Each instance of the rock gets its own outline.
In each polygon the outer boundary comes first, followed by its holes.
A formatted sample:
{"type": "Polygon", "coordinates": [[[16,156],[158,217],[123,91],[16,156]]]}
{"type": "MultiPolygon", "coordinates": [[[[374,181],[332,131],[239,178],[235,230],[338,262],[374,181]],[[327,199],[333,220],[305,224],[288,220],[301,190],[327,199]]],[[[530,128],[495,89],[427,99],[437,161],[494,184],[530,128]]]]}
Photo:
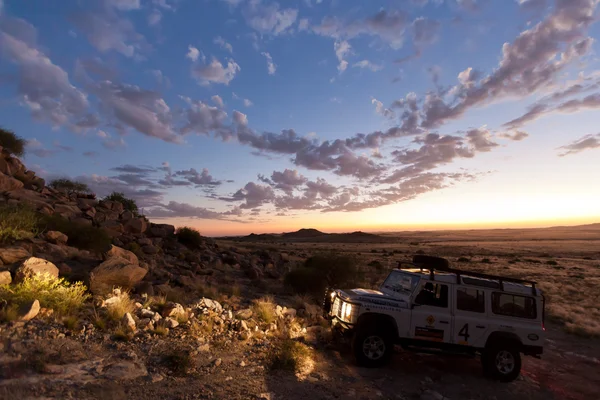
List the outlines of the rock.
{"type": "Polygon", "coordinates": [[[121,322],[127,329],[133,332],[135,332],[136,328],[136,324],[135,321],[132,316],[128,311],[123,317],[121,322]]]}
{"type": "Polygon", "coordinates": [[[251,318],[253,314],[252,310],[250,309],[245,309],[237,311],[235,315],[237,319],[243,320],[247,320],[251,318]]]}
{"type": "Polygon", "coordinates": [[[222,359],[221,358],[217,358],[213,363],[213,364],[215,367],[219,367],[222,363],[222,359]]]}
{"type": "Polygon", "coordinates": [[[132,264],[139,265],[139,260],[137,256],[132,252],[116,246],[112,245],[111,246],[110,250],[103,254],[103,260],[107,260],[115,257],[120,258],[127,260],[132,264]]]}
{"type": "Polygon", "coordinates": [[[242,340],[247,340],[251,338],[252,336],[251,332],[249,331],[243,331],[239,333],[239,339],[242,340]]]}
{"type": "Polygon", "coordinates": [[[175,227],[173,225],[163,224],[151,224],[150,227],[149,232],[150,236],[163,238],[165,237],[174,235],[175,231],[175,227]]]}
{"type": "Polygon", "coordinates": [[[153,383],[162,382],[160,381],[164,380],[164,376],[159,373],[155,373],[150,376],[150,381],[153,383]]]}
{"type": "Polygon", "coordinates": [[[246,363],[242,360],[239,365],[241,366],[239,367],[245,367],[246,365],[246,363]]]}
{"type": "Polygon", "coordinates": [[[84,226],[92,226],[93,222],[92,220],[86,218],[80,217],[78,217],[71,220],[74,224],[76,224],[84,226]]]}
{"type": "Polygon", "coordinates": [[[5,264],[11,264],[25,259],[30,256],[30,253],[25,249],[21,247],[15,246],[0,248],[0,260],[5,264]]]}
{"type": "Polygon", "coordinates": [[[126,361],[118,363],[110,364],[104,371],[103,378],[111,380],[131,380],[148,375],[145,365],[140,362],[135,362],[126,361]]]}
{"type": "Polygon", "coordinates": [[[124,231],[124,227],[122,224],[115,220],[108,220],[99,224],[100,226],[109,236],[114,237],[120,236],[124,231]]]}
{"type": "Polygon", "coordinates": [[[91,271],[90,276],[90,290],[95,294],[101,294],[110,292],[113,287],[131,288],[141,281],[147,273],[147,270],[135,264],[133,264],[128,260],[118,257],[114,257],[105,261],[91,271]]]}
{"type": "Polygon", "coordinates": [[[59,271],[59,276],[69,276],[72,272],[72,268],[68,265],[65,263],[61,263],[58,265],[59,271]]]}
{"type": "Polygon", "coordinates": [[[56,231],[48,231],[45,235],[45,239],[55,244],[62,245],[60,244],[64,245],[66,244],[68,240],[68,236],[63,233],[56,231]]]}
{"type": "Polygon", "coordinates": [[[0,274],[0,285],[7,285],[11,283],[12,281],[12,277],[10,271],[1,271],[0,274]]]}
{"type": "Polygon", "coordinates": [[[137,325],[139,329],[146,330],[154,330],[154,325],[152,319],[148,318],[142,318],[144,319],[140,319],[137,325]]]}
{"type": "Polygon", "coordinates": [[[22,305],[19,309],[19,321],[28,321],[36,317],[40,310],[40,304],[37,299],[22,305]]]}
{"type": "Polygon", "coordinates": [[[210,351],[210,347],[208,343],[206,343],[199,346],[198,345],[197,351],[200,353],[205,353],[210,351]]]}
{"type": "Polygon", "coordinates": [[[148,296],[154,296],[154,289],[151,282],[144,281],[135,286],[135,291],[136,293],[141,295],[145,294],[148,296]]]}
{"type": "Polygon", "coordinates": [[[141,238],[137,240],[137,243],[141,246],[152,245],[153,243],[151,239],[147,238],[141,238]]]}
{"type": "Polygon", "coordinates": [[[296,317],[296,313],[297,313],[295,309],[291,308],[284,310],[283,314],[285,317],[292,318],[296,317]]]}
{"type": "Polygon", "coordinates": [[[153,318],[155,314],[156,313],[148,309],[141,309],[139,313],[139,316],[142,318],[153,318]]]}
{"type": "Polygon", "coordinates": [[[24,184],[20,181],[10,176],[3,174],[5,173],[0,173],[0,192],[19,190],[19,189],[23,188],[24,184]]]}
{"type": "Polygon", "coordinates": [[[246,321],[241,321],[240,324],[240,330],[244,331],[248,331],[249,329],[248,325],[247,325],[246,321]]]}
{"type": "Polygon", "coordinates": [[[256,267],[252,266],[245,270],[247,277],[254,280],[260,279],[262,276],[262,272],[256,267]]]}
{"type": "Polygon", "coordinates": [[[426,390],[421,394],[420,399],[423,400],[442,400],[446,399],[444,396],[437,392],[432,390],[426,390]]]}
{"type": "Polygon", "coordinates": [[[115,211],[120,214],[124,212],[124,207],[122,203],[114,201],[112,206],[112,210],[115,211]]]}
{"type": "Polygon", "coordinates": [[[134,218],[130,220],[125,223],[125,230],[127,233],[140,234],[145,232],[147,228],[147,224],[146,220],[142,217],[137,217],[139,218],[134,218]]]}
{"type": "Polygon", "coordinates": [[[172,317],[176,318],[180,316],[184,316],[186,314],[185,310],[181,304],[177,303],[168,303],[165,307],[162,313],[163,318],[164,317],[172,317]]]}
{"type": "Polygon", "coordinates": [[[156,246],[151,245],[147,245],[145,246],[144,246],[140,249],[146,254],[152,255],[158,253],[160,249],[156,246]]]}
{"type": "Polygon", "coordinates": [[[58,278],[59,274],[59,269],[52,263],[46,260],[40,258],[34,257],[30,257],[21,263],[17,269],[15,273],[15,281],[19,282],[24,280],[27,276],[28,277],[35,275],[44,275],[46,274],[54,278],[58,278]]]}
{"type": "Polygon", "coordinates": [[[121,214],[120,219],[123,221],[127,221],[131,220],[134,216],[132,212],[130,211],[125,211],[121,214]]]}
{"type": "Polygon", "coordinates": [[[179,326],[179,322],[172,318],[168,317],[164,319],[164,324],[167,328],[171,329],[176,327],[179,326]]]}
{"type": "Polygon", "coordinates": [[[210,310],[214,311],[219,314],[221,314],[223,310],[223,308],[219,302],[217,301],[206,298],[202,298],[199,303],[199,307],[204,307],[210,310]]]}
{"type": "MultiPolygon", "coordinates": [[[[85,211],[89,211],[87,210],[93,209],[97,206],[98,202],[96,199],[92,199],[78,198],[77,201],[77,205],[80,210],[85,211]]],[[[94,213],[95,215],[95,210],[94,213]]]]}
{"type": "Polygon", "coordinates": [[[54,209],[55,213],[56,213],[66,218],[70,219],[75,217],[80,214],[81,214],[81,210],[78,207],[74,205],[62,204],[55,204],[54,209]]]}

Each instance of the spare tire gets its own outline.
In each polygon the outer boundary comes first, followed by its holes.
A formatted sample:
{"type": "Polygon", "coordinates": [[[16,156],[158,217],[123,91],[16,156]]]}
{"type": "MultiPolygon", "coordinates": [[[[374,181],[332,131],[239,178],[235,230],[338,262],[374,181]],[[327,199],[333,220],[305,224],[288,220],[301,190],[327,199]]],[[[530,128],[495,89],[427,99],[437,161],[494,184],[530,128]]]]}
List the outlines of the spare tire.
{"type": "Polygon", "coordinates": [[[438,268],[442,269],[450,267],[449,261],[444,258],[434,256],[422,255],[414,255],[412,260],[414,264],[425,267],[438,268]]]}

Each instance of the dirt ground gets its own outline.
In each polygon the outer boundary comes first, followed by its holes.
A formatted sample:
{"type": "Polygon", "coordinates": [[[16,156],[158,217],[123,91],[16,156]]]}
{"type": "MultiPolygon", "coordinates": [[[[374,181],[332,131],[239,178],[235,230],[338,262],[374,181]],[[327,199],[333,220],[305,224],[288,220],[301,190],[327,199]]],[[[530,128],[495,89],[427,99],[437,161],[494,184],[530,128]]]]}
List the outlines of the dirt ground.
{"type": "MultiPolygon", "coordinates": [[[[384,268],[366,269],[365,286],[374,287],[399,260],[407,260],[416,253],[445,256],[458,268],[536,279],[546,294],[548,301],[547,341],[542,359],[523,357],[522,377],[511,383],[498,383],[484,378],[478,359],[407,352],[397,348],[391,363],[383,369],[365,369],[356,366],[348,346],[338,342],[312,345],[312,361],[302,375],[280,370],[270,370],[268,360],[277,339],[236,341],[223,345],[211,342],[209,351],[195,356],[193,369],[184,375],[175,374],[159,361],[161,351],[178,346],[195,346],[191,337],[158,339],[153,343],[84,343],[80,361],[86,362],[109,357],[134,358],[146,366],[148,375],[127,381],[98,377],[85,382],[74,376],[46,373],[32,380],[17,377],[0,379],[0,399],[278,399],[497,399],[567,399],[580,400],[597,399],[600,388],[600,226],[582,229],[465,231],[441,232],[414,232],[393,234],[397,242],[377,244],[285,243],[254,243],[218,242],[221,248],[235,247],[241,249],[274,248],[289,255],[292,266],[312,254],[329,251],[353,254],[364,266],[378,260],[384,268]]],[[[36,344],[50,347],[57,344],[54,339],[39,339],[36,344]]],[[[85,371],[93,375],[93,362],[85,371]]]]}

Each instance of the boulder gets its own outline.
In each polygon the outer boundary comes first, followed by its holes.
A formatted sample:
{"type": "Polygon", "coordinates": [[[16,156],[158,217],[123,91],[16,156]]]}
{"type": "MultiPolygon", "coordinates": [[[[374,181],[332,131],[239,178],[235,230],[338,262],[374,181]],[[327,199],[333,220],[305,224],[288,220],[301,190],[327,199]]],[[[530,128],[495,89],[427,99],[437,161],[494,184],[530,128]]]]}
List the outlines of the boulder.
{"type": "Polygon", "coordinates": [[[28,321],[36,317],[40,311],[40,304],[38,299],[31,301],[24,304],[20,307],[18,312],[20,321],[28,321]]]}
{"type": "Polygon", "coordinates": [[[122,203],[118,202],[113,202],[112,209],[114,211],[120,214],[124,212],[124,207],[122,203]]]}
{"type": "Polygon", "coordinates": [[[136,264],[131,263],[130,261],[119,257],[114,257],[105,261],[91,271],[90,276],[90,290],[95,294],[101,294],[110,292],[114,286],[128,289],[133,287],[144,278],[148,271],[136,264]]]}
{"type": "Polygon", "coordinates": [[[96,199],[78,198],[77,201],[77,206],[78,206],[80,210],[85,211],[92,209],[99,203],[96,199]]]}
{"type": "Polygon", "coordinates": [[[66,218],[70,219],[75,217],[81,214],[81,210],[76,206],[75,205],[61,204],[55,204],[54,209],[55,213],[57,213],[66,218]]]}
{"type": "Polygon", "coordinates": [[[128,211],[124,211],[121,215],[120,218],[122,221],[126,221],[131,220],[134,216],[132,212],[127,210],[128,211]]]}
{"type": "Polygon", "coordinates": [[[118,221],[112,220],[107,220],[107,221],[100,223],[100,227],[111,237],[117,237],[121,235],[124,231],[124,227],[118,221]]]}
{"type": "Polygon", "coordinates": [[[44,275],[46,274],[57,279],[59,275],[59,269],[52,263],[46,260],[40,258],[34,257],[30,257],[21,263],[17,269],[15,273],[15,281],[19,282],[23,280],[27,277],[35,275],[44,275]]]}
{"type": "Polygon", "coordinates": [[[8,163],[0,153],[0,173],[10,176],[12,176],[12,172],[8,163]]]}
{"type": "Polygon", "coordinates": [[[152,245],[153,243],[151,239],[147,238],[141,238],[137,240],[137,243],[141,246],[152,245]]]}
{"type": "Polygon", "coordinates": [[[178,303],[172,303],[172,302],[167,304],[162,312],[162,316],[165,317],[171,317],[176,318],[181,316],[185,316],[186,312],[182,305],[178,303]]]}
{"type": "Polygon", "coordinates": [[[85,211],[84,210],[84,215],[90,218],[90,219],[94,219],[94,218],[96,214],[96,210],[95,208],[91,208],[85,211]]]}
{"type": "Polygon", "coordinates": [[[10,271],[1,271],[0,274],[0,285],[7,285],[11,283],[12,281],[12,277],[10,271]]]}
{"type": "Polygon", "coordinates": [[[66,244],[68,240],[68,236],[58,231],[48,231],[45,235],[46,240],[50,241],[51,243],[58,244],[66,244]]]}
{"type": "Polygon", "coordinates": [[[0,173],[0,192],[17,190],[23,188],[24,184],[20,181],[10,176],[3,174],[5,173],[0,173]]]}
{"type": "Polygon", "coordinates": [[[147,224],[146,220],[142,217],[138,217],[130,220],[125,223],[125,230],[127,233],[140,234],[145,232],[147,228],[147,224]]]}
{"type": "Polygon", "coordinates": [[[171,329],[176,327],[179,326],[179,322],[176,320],[172,318],[166,317],[168,318],[165,318],[163,323],[165,327],[171,329]]]}
{"type": "Polygon", "coordinates": [[[15,246],[0,248],[0,260],[5,264],[11,264],[25,259],[30,256],[30,253],[25,249],[21,247],[15,246]]]}
{"type": "Polygon", "coordinates": [[[147,254],[151,255],[156,254],[159,252],[159,248],[156,246],[151,245],[147,245],[145,246],[144,246],[140,249],[146,254],[147,254]]]}
{"type": "Polygon", "coordinates": [[[71,220],[74,224],[75,224],[87,226],[92,226],[93,223],[92,220],[87,219],[82,217],[78,217],[71,220]]]}
{"type": "Polygon", "coordinates": [[[127,260],[132,264],[139,265],[139,260],[137,256],[132,252],[122,248],[112,245],[111,246],[110,250],[102,254],[103,260],[107,260],[115,257],[120,258],[127,260]]]}
{"type": "Polygon", "coordinates": [[[151,224],[149,231],[150,236],[155,237],[159,237],[163,238],[165,237],[174,235],[175,231],[175,227],[173,225],[165,224],[151,224]]]}
{"type": "Polygon", "coordinates": [[[237,311],[235,315],[237,319],[243,320],[247,320],[251,318],[253,314],[253,311],[250,309],[244,309],[237,311]]]}

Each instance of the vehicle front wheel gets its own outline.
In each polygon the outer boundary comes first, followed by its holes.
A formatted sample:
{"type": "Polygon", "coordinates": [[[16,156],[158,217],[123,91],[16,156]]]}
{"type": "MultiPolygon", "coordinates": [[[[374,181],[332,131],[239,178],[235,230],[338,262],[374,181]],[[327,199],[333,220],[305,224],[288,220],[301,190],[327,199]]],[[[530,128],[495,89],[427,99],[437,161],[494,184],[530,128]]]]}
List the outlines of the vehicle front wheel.
{"type": "Polygon", "coordinates": [[[358,365],[371,368],[383,366],[389,361],[393,352],[393,342],[387,334],[376,330],[358,330],[354,335],[352,343],[352,348],[358,365]]]}
{"type": "Polygon", "coordinates": [[[491,378],[504,382],[510,382],[514,380],[519,376],[521,368],[521,358],[520,353],[516,348],[509,346],[504,346],[500,345],[486,349],[481,359],[484,371],[485,374],[491,378]]]}

